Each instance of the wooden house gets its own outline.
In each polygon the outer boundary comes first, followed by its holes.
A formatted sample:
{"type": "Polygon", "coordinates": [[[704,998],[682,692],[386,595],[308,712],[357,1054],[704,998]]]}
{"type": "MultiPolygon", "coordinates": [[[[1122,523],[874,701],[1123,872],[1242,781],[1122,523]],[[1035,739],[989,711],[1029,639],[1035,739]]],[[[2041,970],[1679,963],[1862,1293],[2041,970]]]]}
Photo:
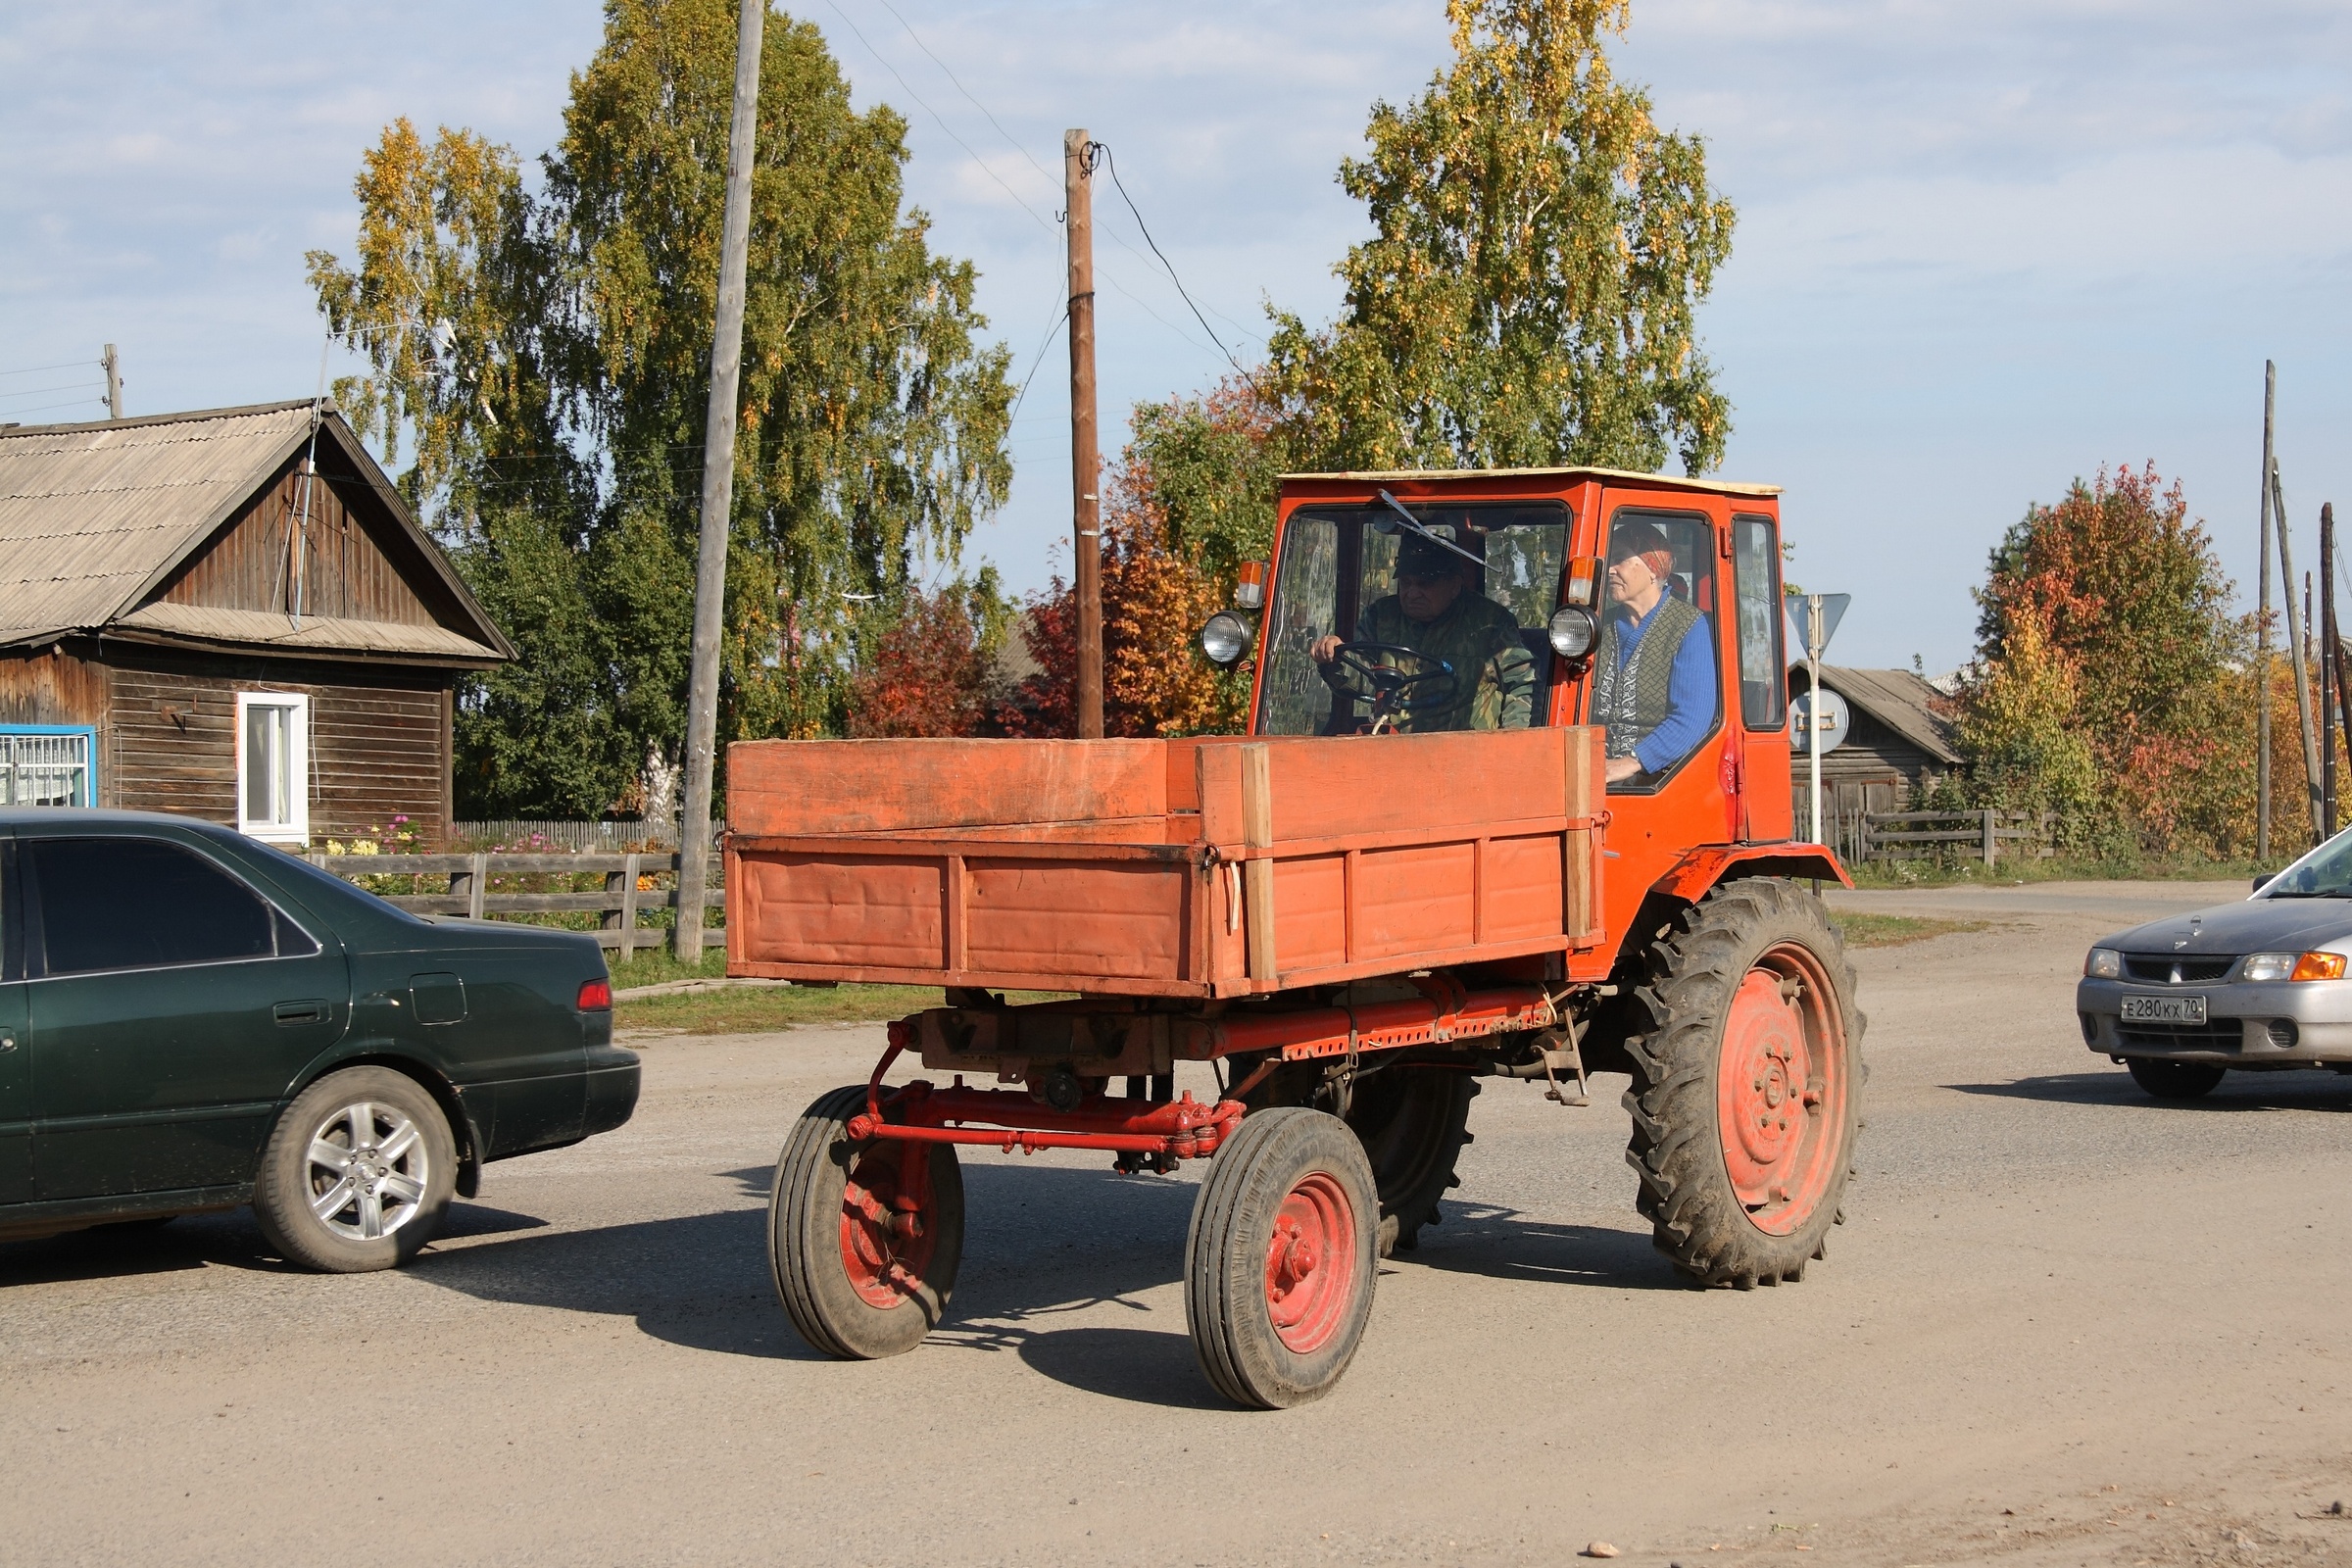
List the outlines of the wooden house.
{"type": "Polygon", "coordinates": [[[358,835],[403,815],[427,838],[443,834],[452,816],[453,690],[459,673],[512,660],[514,651],[340,416],[307,401],[77,424],[0,428],[0,801],[184,811],[288,845],[358,835]]]}
{"type": "MultiPolygon", "coordinates": [[[[1963,760],[1952,745],[1949,721],[1935,707],[1941,694],[1913,671],[1857,669],[1823,665],[1822,686],[1847,701],[1851,729],[1846,743],[1823,756],[1824,811],[1841,815],[1861,811],[1884,812],[1906,810],[1913,789],[1958,769],[1963,760]]],[[[1791,771],[1798,802],[1804,801],[1809,782],[1809,753],[1799,744],[1791,748],[1791,771]]],[[[1788,669],[1790,700],[1809,688],[1808,666],[1800,662],[1788,669]]]]}

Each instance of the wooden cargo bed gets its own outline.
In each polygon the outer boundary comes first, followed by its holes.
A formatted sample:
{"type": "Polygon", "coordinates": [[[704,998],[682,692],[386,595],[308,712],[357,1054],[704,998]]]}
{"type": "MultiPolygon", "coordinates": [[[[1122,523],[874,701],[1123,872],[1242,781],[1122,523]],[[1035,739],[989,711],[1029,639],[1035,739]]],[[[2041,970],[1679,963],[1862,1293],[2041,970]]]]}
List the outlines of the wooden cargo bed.
{"type": "Polygon", "coordinates": [[[727,972],[737,975],[1208,999],[1255,994],[1437,966],[1593,949],[1599,937],[1600,732],[1579,728],[1412,736],[1124,741],[895,740],[735,743],[728,752],[727,972]]]}

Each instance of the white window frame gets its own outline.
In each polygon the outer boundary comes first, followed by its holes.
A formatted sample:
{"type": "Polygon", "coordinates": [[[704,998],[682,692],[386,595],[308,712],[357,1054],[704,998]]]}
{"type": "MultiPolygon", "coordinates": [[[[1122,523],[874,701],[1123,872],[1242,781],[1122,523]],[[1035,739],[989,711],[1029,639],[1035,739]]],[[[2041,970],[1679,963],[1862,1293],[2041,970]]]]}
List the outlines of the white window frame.
{"type": "Polygon", "coordinates": [[[241,691],[236,694],[235,738],[235,763],[237,825],[240,832],[267,842],[304,845],[308,843],[310,696],[306,694],[266,691],[241,691]],[[247,743],[249,710],[255,707],[290,710],[288,770],[294,783],[289,819],[279,821],[256,819],[248,797],[247,743]]]}

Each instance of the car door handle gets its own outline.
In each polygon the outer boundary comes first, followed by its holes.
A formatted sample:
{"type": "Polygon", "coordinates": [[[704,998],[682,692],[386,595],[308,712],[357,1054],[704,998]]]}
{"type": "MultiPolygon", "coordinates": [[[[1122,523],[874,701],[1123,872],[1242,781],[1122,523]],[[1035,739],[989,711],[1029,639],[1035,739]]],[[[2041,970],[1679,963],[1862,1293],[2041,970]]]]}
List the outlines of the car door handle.
{"type": "Polygon", "coordinates": [[[279,1024],[296,1024],[319,1022],[326,1020],[328,1010],[326,1002],[314,1000],[277,1003],[272,1008],[273,1016],[279,1024]]]}

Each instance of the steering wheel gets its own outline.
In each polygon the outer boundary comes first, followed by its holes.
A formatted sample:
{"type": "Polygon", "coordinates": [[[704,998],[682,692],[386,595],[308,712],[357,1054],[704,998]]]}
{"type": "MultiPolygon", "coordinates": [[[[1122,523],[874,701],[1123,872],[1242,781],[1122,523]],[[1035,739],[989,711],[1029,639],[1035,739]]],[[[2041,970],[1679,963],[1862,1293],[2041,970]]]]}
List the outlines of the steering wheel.
{"type": "Polygon", "coordinates": [[[1333,652],[1333,664],[1363,677],[1371,686],[1375,723],[1421,705],[1442,708],[1451,703],[1459,691],[1459,680],[1449,662],[1403,646],[1362,641],[1342,643],[1333,652]],[[1428,667],[1410,671],[1372,662],[1379,655],[1398,656],[1428,667]]]}

